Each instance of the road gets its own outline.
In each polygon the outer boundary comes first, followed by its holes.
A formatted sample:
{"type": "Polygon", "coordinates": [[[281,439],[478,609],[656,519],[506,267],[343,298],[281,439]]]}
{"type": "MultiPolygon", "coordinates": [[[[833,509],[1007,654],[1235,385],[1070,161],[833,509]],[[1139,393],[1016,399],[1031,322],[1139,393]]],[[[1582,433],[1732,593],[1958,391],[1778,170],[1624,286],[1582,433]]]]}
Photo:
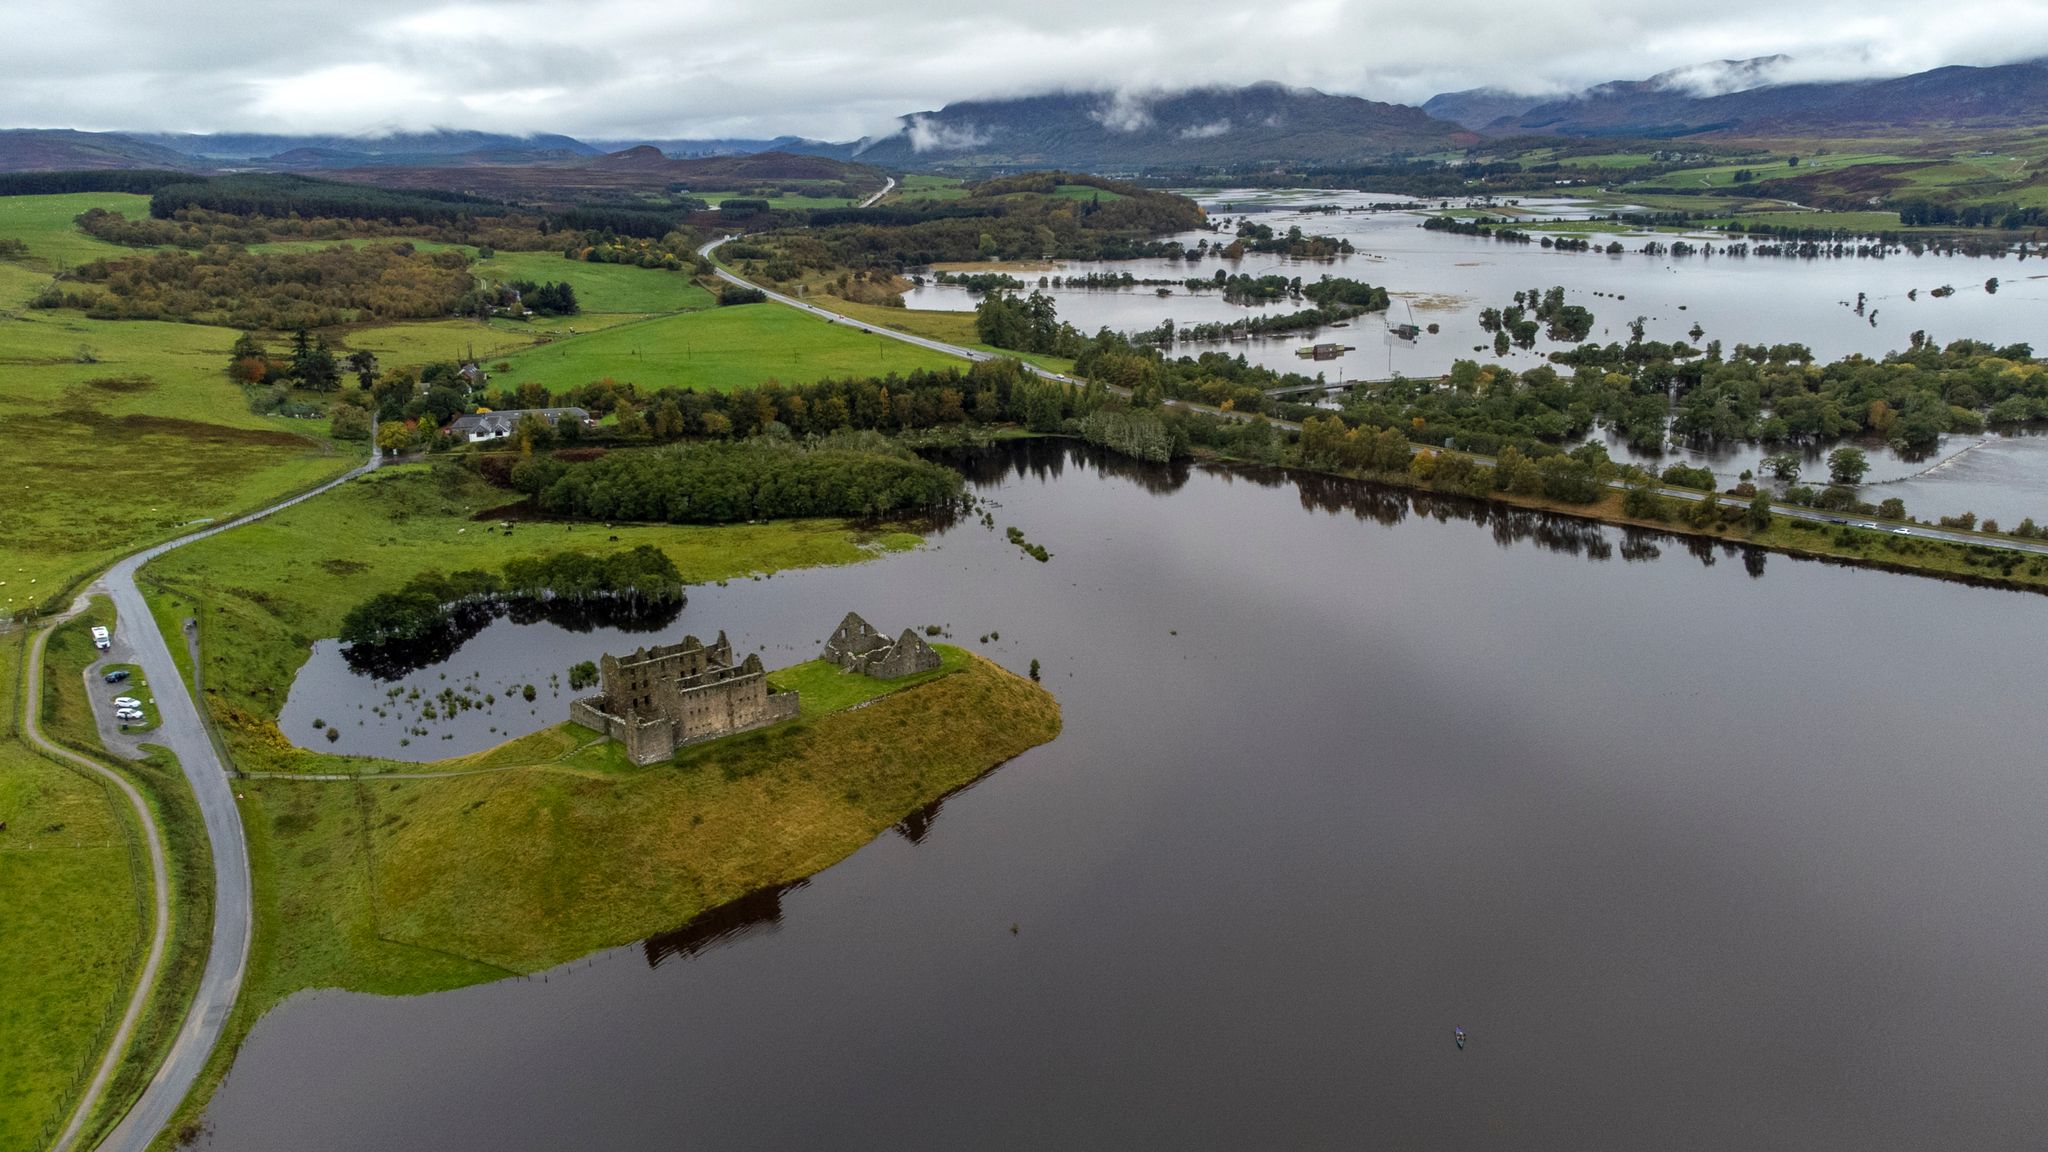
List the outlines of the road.
{"type": "MultiPolygon", "coordinates": [[[[143,1152],[169,1121],[199,1077],[220,1038],[244,977],[254,921],[246,843],[227,768],[221,761],[201,717],[200,706],[176,666],[135,580],[139,568],[169,551],[272,514],[338,487],[378,466],[375,448],[369,462],[322,486],[243,517],[147,549],[118,562],[94,586],[111,597],[119,616],[119,627],[153,688],[161,722],[151,741],[170,749],[177,757],[200,810],[212,854],[215,884],[213,934],[197,993],[165,1058],[137,1101],[99,1147],[104,1152],[143,1152]]],[[[108,1059],[118,1062],[122,1046],[116,1045],[108,1059]]],[[[166,891],[159,862],[159,892],[166,891]]]]}
{"type": "Polygon", "coordinates": [[[857,207],[865,208],[873,206],[895,188],[897,182],[894,177],[887,177],[884,188],[859,203],[857,207]]]}
{"type": "MultiPolygon", "coordinates": [[[[1845,524],[1916,539],[1933,540],[2048,555],[2048,543],[1983,536],[1937,528],[1905,524],[1790,505],[1774,504],[1773,513],[1791,518],[1826,523],[1845,524]]],[[[998,359],[998,355],[862,322],[746,281],[719,265],[715,274],[728,283],[761,291],[772,300],[844,326],[976,362],[998,359]]],[[[1250,419],[1246,414],[1220,411],[1211,407],[1168,399],[1164,405],[1178,409],[1201,412],[1227,419],[1250,419]]],[[[1073,377],[1019,361],[1024,370],[1042,378],[1076,386],[1083,382],[1073,377]]],[[[1692,489],[1661,487],[1657,491],[1668,498],[1696,503],[1707,494],[1692,489]]],[[[735,237],[725,236],[701,246],[698,254],[712,260],[715,249],[735,237]]],[[[1298,431],[1298,422],[1269,418],[1274,427],[1298,431]]],[[[1474,460],[1491,465],[1496,462],[1490,457],[1474,455],[1474,460]]],[[[1623,491],[1628,485],[1617,480],[1608,486],[1623,491]]],[[[1111,391],[1126,395],[1128,391],[1111,387],[1111,391]]]]}
{"type": "MultiPolygon", "coordinates": [[[[166,948],[170,915],[166,859],[161,834],[142,795],[125,777],[88,758],[72,752],[47,739],[40,729],[41,675],[46,641],[61,620],[35,634],[24,673],[26,694],[21,716],[23,733],[35,748],[111,781],[132,805],[144,834],[154,890],[154,923],[150,945],[133,993],[102,1060],[68,1122],[52,1146],[55,1152],[63,1152],[73,1144],[119,1065],[157,979],[166,948]]],[[[87,599],[81,596],[79,604],[63,618],[68,619],[82,609],[87,599]]]]}
{"type": "MultiPolygon", "coordinates": [[[[774,291],[748,281],[716,264],[713,254],[719,246],[735,238],[729,235],[706,243],[699,248],[698,254],[714,261],[715,274],[726,283],[763,292],[769,299],[845,327],[895,340],[933,351],[975,362],[1013,358],[1004,355],[953,344],[864,322],[774,291]]],[[[1222,411],[1213,407],[1169,399],[1162,402],[1164,406],[1181,410],[1199,412],[1229,420],[1248,420],[1250,415],[1222,411]]],[[[1081,387],[1085,381],[1017,359],[1024,372],[1049,380],[1076,387],[1081,387]]],[[[1270,423],[1280,428],[1298,431],[1299,423],[1271,418],[1270,423]]],[[[1110,392],[1128,397],[1129,390],[1110,385],[1102,385],[1110,392]]]]}

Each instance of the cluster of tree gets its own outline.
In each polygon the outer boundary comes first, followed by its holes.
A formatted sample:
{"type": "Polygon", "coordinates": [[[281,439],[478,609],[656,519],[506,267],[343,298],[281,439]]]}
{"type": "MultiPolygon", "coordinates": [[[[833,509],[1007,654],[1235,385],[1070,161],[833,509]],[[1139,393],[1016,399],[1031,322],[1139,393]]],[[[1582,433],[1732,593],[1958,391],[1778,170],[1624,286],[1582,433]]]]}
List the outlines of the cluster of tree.
{"type": "Polygon", "coordinates": [[[193,178],[159,188],[151,197],[150,214],[157,219],[172,219],[181,211],[195,208],[237,216],[282,219],[290,217],[380,220],[398,224],[454,222],[466,217],[507,215],[516,211],[511,205],[460,193],[431,190],[398,191],[282,173],[240,173],[206,178],[193,178]]]}
{"type": "Polygon", "coordinates": [[[1547,291],[1529,290],[1516,292],[1510,305],[1503,308],[1486,308],[1481,311],[1480,323],[1483,330],[1493,333],[1496,354],[1505,355],[1509,344],[1526,349],[1532,348],[1539,328],[1553,341],[1577,344],[1587,339],[1595,319],[1594,314],[1582,306],[1565,304],[1563,286],[1554,286],[1547,291]]]}
{"type": "Polygon", "coordinates": [[[957,273],[941,270],[935,274],[934,279],[937,284],[962,287],[971,293],[1011,292],[1024,290],[1025,286],[1023,281],[1007,274],[995,272],[985,273],[957,273]]]}
{"type": "MultiPolygon", "coordinates": [[[[633,384],[605,380],[583,385],[552,397],[554,403],[579,406],[597,416],[616,414],[614,437],[625,442],[670,442],[687,437],[740,438],[786,431],[798,437],[821,436],[848,429],[893,433],[971,424],[1017,424],[1039,432],[1061,432],[1068,420],[1083,417],[1105,399],[1099,388],[1075,389],[1027,375],[1014,360],[990,360],[967,367],[878,377],[834,378],[795,386],[772,381],[755,388],[738,388],[728,392],[670,388],[644,392],[633,384]]],[[[522,400],[516,407],[538,406],[522,400]]]]}
{"type": "Polygon", "coordinates": [[[1284,313],[1272,313],[1177,327],[1170,318],[1157,328],[1132,336],[1133,342],[1154,344],[1201,343],[1313,330],[1352,318],[1367,310],[1362,307],[1344,304],[1321,306],[1284,313]]]}
{"type": "Polygon", "coordinates": [[[840,434],[809,448],[784,437],[758,437],[739,443],[697,443],[654,450],[613,452],[587,462],[566,464],[554,457],[535,456],[513,469],[512,482],[548,513],[594,519],[700,523],[822,516],[887,517],[945,508],[958,498],[963,484],[958,472],[924,460],[876,434],[840,434]]]}
{"type": "Polygon", "coordinates": [[[1998,348],[1963,340],[1941,349],[1921,336],[1910,350],[1880,359],[1853,356],[1820,366],[1802,345],[1739,346],[1724,360],[1717,345],[1674,361],[1675,345],[1654,356],[1640,343],[1574,349],[1575,370],[1567,376],[1546,365],[1521,374],[1460,360],[1442,380],[1379,382],[1353,389],[1342,412],[1349,422],[1410,429],[1414,440],[1490,454],[1511,443],[1526,453],[1548,451],[1605,423],[1635,443],[1656,447],[1670,437],[1701,445],[1746,441],[1823,443],[1870,434],[1912,450],[1930,448],[1941,434],[2048,418],[2048,369],[2025,344],[1998,348]]]}
{"type": "Polygon", "coordinates": [[[976,331],[981,342],[995,347],[1028,353],[1071,357],[1079,354],[1087,341],[1072,325],[1059,321],[1054,298],[1034,290],[1026,299],[1008,293],[990,293],[976,308],[976,331]]]}
{"type": "Polygon", "coordinates": [[[518,280],[508,286],[519,294],[519,298],[524,307],[539,315],[550,316],[575,315],[581,311],[572,285],[567,282],[554,282],[538,283],[528,280],[518,280]]]}
{"type": "Polygon", "coordinates": [[[1532,234],[1509,227],[1506,218],[1483,216],[1468,220],[1432,215],[1424,218],[1420,227],[1426,230],[1447,232],[1451,234],[1473,236],[1490,236],[1498,240],[1516,243],[1532,243],[1536,239],[1532,234]]]}
{"type": "Polygon", "coordinates": [[[1158,412],[1102,407],[1092,412],[1080,421],[1080,434],[1087,442],[1135,459],[1157,463],[1166,463],[1188,452],[1189,442],[1184,430],[1179,424],[1163,418],[1158,412]]]}
{"type": "Polygon", "coordinates": [[[377,238],[409,238],[510,250],[544,250],[556,245],[551,221],[542,216],[519,214],[456,217],[429,221],[406,221],[361,217],[276,217],[227,213],[190,206],[162,218],[151,216],[132,220],[118,212],[93,207],[75,218],[80,229],[108,242],[137,247],[177,247],[197,249],[226,244],[247,245],[290,240],[334,241],[377,238]]]}
{"type": "Polygon", "coordinates": [[[686,592],[681,574],[667,554],[649,545],[597,557],[572,550],[513,559],[500,574],[472,569],[445,575],[432,570],[415,576],[395,591],[375,594],[350,609],[341,624],[340,639],[347,644],[379,645],[420,641],[448,627],[451,613],[466,606],[493,605],[509,600],[581,601],[612,600],[633,607],[680,604],[686,592]]]}
{"type": "MultiPolygon", "coordinates": [[[[819,244],[823,256],[812,266],[901,271],[937,263],[1000,259],[1124,259],[1158,254],[1182,258],[1183,246],[1151,238],[1201,228],[1205,217],[1197,204],[1184,197],[1073,173],[1032,173],[986,181],[971,188],[968,198],[949,201],[913,201],[865,209],[820,210],[808,214],[809,228],[799,232],[773,232],[757,238],[755,247],[786,251],[797,236],[819,244]],[[1076,184],[1114,195],[1114,199],[1082,200],[1059,190],[1076,184]]],[[[729,247],[728,258],[746,261],[752,253],[729,247]]]]}
{"type": "Polygon", "coordinates": [[[1946,226],[1966,228],[1992,228],[2007,230],[2038,228],[2048,224],[2048,210],[2040,206],[2022,206],[2014,202],[1948,203],[1919,198],[1892,201],[1889,206],[1899,213],[1901,225],[1908,227],[1925,226],[1946,226]]]}
{"type": "Polygon", "coordinates": [[[696,255],[696,234],[686,230],[670,231],[657,238],[626,236],[608,232],[592,232],[584,234],[580,241],[564,249],[564,257],[595,263],[624,264],[645,268],[679,271],[688,270],[700,275],[708,275],[711,270],[709,261],[696,255]]]}
{"type": "Polygon", "coordinates": [[[762,289],[727,283],[720,288],[719,302],[721,306],[730,306],[763,303],[767,301],[767,295],[762,289]]]}
{"type": "Polygon", "coordinates": [[[274,330],[319,327],[362,320],[387,320],[445,316],[455,311],[473,286],[467,259],[460,251],[417,252],[406,242],[391,245],[341,246],[305,252],[252,252],[238,247],[218,246],[194,252],[180,250],[153,252],[119,260],[94,260],[70,270],[31,303],[38,308],[80,308],[93,318],[175,320],[274,330]]]}
{"type": "Polygon", "coordinates": [[[1270,226],[1252,221],[1243,221],[1238,227],[1236,240],[1222,249],[1224,258],[1237,259],[1246,251],[1282,255],[1299,259],[1329,260],[1356,251],[1348,239],[1319,235],[1306,234],[1296,225],[1283,234],[1276,234],[1270,226]]]}

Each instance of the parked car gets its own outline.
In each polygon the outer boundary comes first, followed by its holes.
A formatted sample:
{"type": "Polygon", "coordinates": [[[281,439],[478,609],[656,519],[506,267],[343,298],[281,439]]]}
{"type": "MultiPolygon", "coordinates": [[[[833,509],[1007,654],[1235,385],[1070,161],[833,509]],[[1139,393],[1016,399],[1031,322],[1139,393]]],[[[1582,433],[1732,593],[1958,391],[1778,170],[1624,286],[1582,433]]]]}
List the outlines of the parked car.
{"type": "Polygon", "coordinates": [[[118,696],[113,699],[112,703],[119,708],[140,708],[142,702],[136,698],[128,696],[118,696]]]}
{"type": "Polygon", "coordinates": [[[119,720],[130,722],[138,722],[146,719],[145,714],[140,709],[132,708],[123,708],[116,711],[115,715],[119,720]]]}
{"type": "Polygon", "coordinates": [[[120,683],[129,679],[131,672],[126,669],[117,669],[106,673],[104,679],[106,683],[120,683]]]}

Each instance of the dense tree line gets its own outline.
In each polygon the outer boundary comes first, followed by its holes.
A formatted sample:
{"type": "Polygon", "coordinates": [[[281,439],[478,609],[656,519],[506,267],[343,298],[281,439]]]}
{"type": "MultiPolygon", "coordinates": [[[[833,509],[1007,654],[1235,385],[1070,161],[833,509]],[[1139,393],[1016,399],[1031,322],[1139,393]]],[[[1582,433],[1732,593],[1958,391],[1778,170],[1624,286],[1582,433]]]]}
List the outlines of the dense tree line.
{"type": "Polygon", "coordinates": [[[347,644],[377,645],[420,641],[448,627],[452,613],[461,608],[496,604],[509,599],[563,601],[616,600],[631,608],[680,603],[686,593],[681,574],[667,554],[651,546],[645,545],[599,557],[571,550],[513,559],[498,574],[472,569],[445,575],[433,570],[415,576],[394,592],[378,593],[357,604],[344,616],[339,638],[347,644]]]}
{"type": "Polygon", "coordinates": [[[151,197],[151,216],[169,220],[183,210],[195,208],[237,216],[283,219],[291,216],[378,220],[394,223],[449,223],[468,217],[505,215],[517,211],[510,205],[464,194],[434,190],[397,191],[281,173],[247,173],[192,179],[160,188],[151,197]]]}
{"type": "Polygon", "coordinates": [[[146,195],[166,186],[192,181],[191,173],[151,170],[84,170],[74,171],[0,173],[0,196],[43,195],[88,192],[116,192],[146,195]]]}
{"type": "Polygon", "coordinates": [[[815,448],[764,436],[740,443],[697,443],[640,451],[611,452],[587,462],[565,463],[553,457],[535,457],[512,470],[513,484],[549,513],[587,518],[688,523],[727,523],[744,520],[825,516],[874,517],[909,514],[942,508],[960,496],[961,476],[871,434],[830,438],[815,448]]]}
{"type": "Polygon", "coordinates": [[[118,260],[95,260],[71,269],[31,304],[41,308],[81,308],[92,318],[174,320],[272,330],[319,327],[370,319],[387,320],[445,316],[456,310],[473,286],[466,256],[457,251],[419,252],[404,242],[389,245],[341,246],[305,252],[253,252],[235,246],[217,246],[194,252],[180,250],[152,252],[118,260]]]}
{"type": "Polygon", "coordinates": [[[975,185],[964,200],[912,202],[854,210],[822,210],[809,214],[809,228],[799,233],[771,232],[752,239],[753,248],[728,248],[728,259],[772,261],[771,250],[799,267],[900,271],[936,263],[998,259],[1122,259],[1148,255],[1182,257],[1182,246],[1152,238],[1202,227],[1203,211],[1188,198],[1077,174],[1050,172],[999,178],[975,185]],[[1113,194],[1114,199],[1084,200],[1057,193],[1073,184],[1113,194]]]}

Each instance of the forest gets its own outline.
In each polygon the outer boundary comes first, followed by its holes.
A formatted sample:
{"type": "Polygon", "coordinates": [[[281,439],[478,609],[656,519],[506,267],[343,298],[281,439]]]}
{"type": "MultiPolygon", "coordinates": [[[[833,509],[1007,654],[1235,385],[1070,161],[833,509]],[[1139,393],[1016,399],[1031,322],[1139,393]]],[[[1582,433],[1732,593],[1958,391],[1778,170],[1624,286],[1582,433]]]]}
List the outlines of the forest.
{"type": "Polygon", "coordinates": [[[323,327],[369,319],[388,320],[445,316],[457,309],[474,284],[465,255],[458,251],[419,252],[408,242],[294,252],[254,252],[235,246],[215,246],[197,251],[154,251],[119,260],[93,260],[66,272],[30,304],[37,308],[79,308],[95,319],[171,320],[273,330],[323,327]]]}
{"type": "Polygon", "coordinates": [[[547,513],[591,519],[710,524],[748,520],[829,516],[868,518],[905,515],[944,508],[959,496],[964,482],[956,472],[928,461],[876,434],[842,434],[810,447],[785,438],[761,437],[739,443],[695,443],[658,449],[614,452],[583,462],[567,463],[552,457],[534,457],[512,469],[511,482],[547,513]]]}

